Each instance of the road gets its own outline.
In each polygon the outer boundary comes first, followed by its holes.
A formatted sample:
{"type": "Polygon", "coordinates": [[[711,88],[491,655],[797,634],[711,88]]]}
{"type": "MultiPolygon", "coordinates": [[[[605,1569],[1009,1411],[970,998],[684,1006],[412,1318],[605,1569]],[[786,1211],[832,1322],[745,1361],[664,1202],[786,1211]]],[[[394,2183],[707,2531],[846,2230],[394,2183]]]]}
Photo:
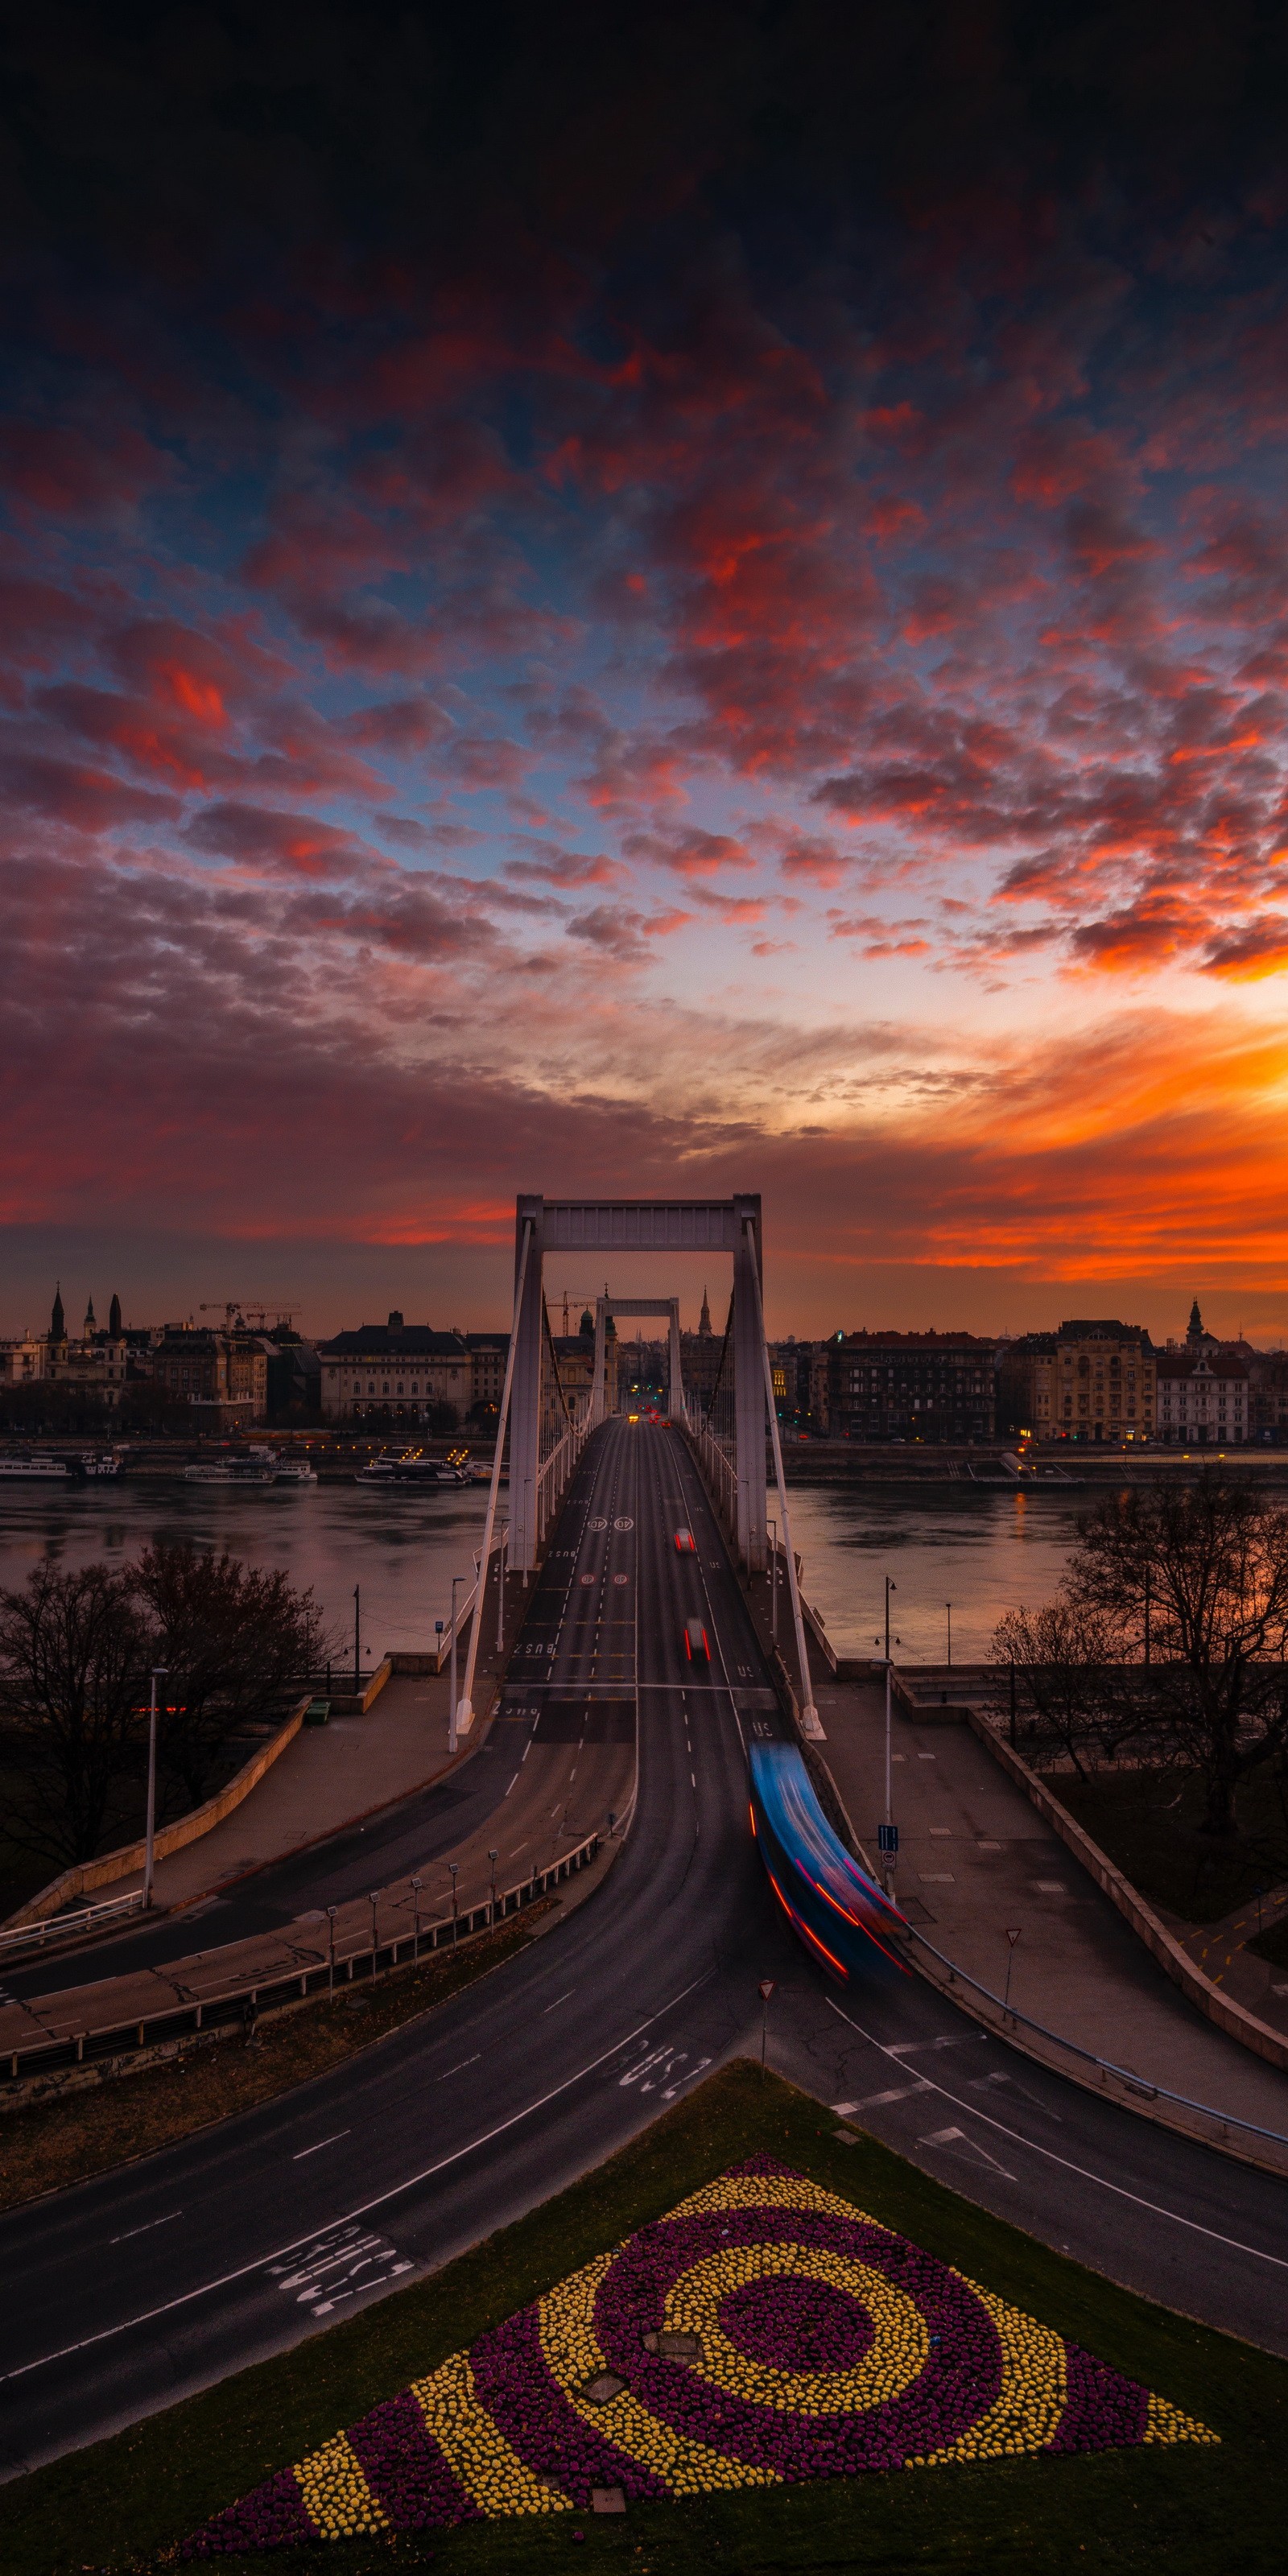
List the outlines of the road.
{"type": "Polygon", "coordinates": [[[0,2462],[6,2475],[79,2446],[296,2341],[464,2248],[596,2165],[729,2053],[759,2044],[759,1978],[778,1981],[769,2023],[772,2062],[825,2103],[852,2103],[862,2124],[958,2190],[1139,2291],[1288,2352],[1288,2192],[1273,2180],[1155,2130],[1016,2058],[914,1979],[894,1976],[857,1997],[827,1989],[780,1924],[747,1829],[743,1727],[765,1717],[773,1699],[741,1592],[690,1457],[674,1433],[615,1421],[588,1446],[533,1600],[508,1704],[529,1725],[580,1743],[600,1728],[639,1727],[640,1801],[627,1844],[605,1885],[558,1930],[450,2005],[313,2084],[135,2166],[0,2219],[9,2326],[0,2398],[0,2462]],[[682,1625],[701,1616],[713,1649],[709,1674],[686,1663],[682,1625]],[[697,1556],[678,1556],[672,1533],[686,1523],[698,1538],[697,1556]]]}

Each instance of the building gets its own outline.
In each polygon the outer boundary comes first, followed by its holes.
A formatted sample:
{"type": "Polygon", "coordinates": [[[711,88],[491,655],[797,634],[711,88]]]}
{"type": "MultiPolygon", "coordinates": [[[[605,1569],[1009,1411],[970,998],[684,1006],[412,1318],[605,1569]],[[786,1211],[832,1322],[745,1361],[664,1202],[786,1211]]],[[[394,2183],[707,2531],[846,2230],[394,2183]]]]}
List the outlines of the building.
{"type": "Polygon", "coordinates": [[[0,1387],[9,1388],[35,1385],[44,1378],[47,1345],[44,1339],[28,1333],[22,1337],[0,1342],[0,1387]]]}
{"type": "Polygon", "coordinates": [[[770,1358],[775,1410],[779,1423],[790,1429],[803,1429],[811,1419],[814,1345],[789,1335],[786,1341],[770,1345],[770,1358]]]}
{"type": "Polygon", "coordinates": [[[426,1326],[407,1326],[400,1311],[393,1310],[385,1326],[365,1325],[318,1344],[322,1420],[338,1423],[393,1419],[411,1426],[426,1423],[434,1408],[449,1407],[455,1425],[464,1423],[474,1401],[474,1362],[465,1336],[455,1332],[437,1332],[426,1326]]]}
{"type": "Polygon", "coordinates": [[[471,1372],[471,1392],[470,1411],[481,1419],[490,1415],[494,1421],[500,1410],[509,1349],[509,1334],[476,1332],[461,1335],[469,1355],[471,1372]]]}
{"type": "Polygon", "coordinates": [[[816,1426],[829,1438],[872,1441],[971,1442],[992,1440],[995,1428],[997,1344],[969,1333],[873,1333],[866,1331],[836,1334],[813,1349],[809,1406],[816,1426]]]}
{"type": "Polygon", "coordinates": [[[193,1427],[224,1429],[263,1423],[268,1410],[268,1375],[270,1348],[264,1337],[242,1329],[219,1330],[175,1322],[164,1327],[152,1350],[150,1376],[172,1405],[199,1409],[199,1420],[193,1427]]]}
{"type": "Polygon", "coordinates": [[[1208,1348],[1204,1340],[1193,1346],[1187,1339],[1186,1348],[1169,1346],[1157,1355],[1158,1436],[1169,1445],[1226,1447],[1244,1444],[1251,1430],[1248,1363],[1220,1347],[1208,1348]]]}
{"type": "Polygon", "coordinates": [[[1133,1443],[1153,1437],[1156,1414],[1156,1353],[1147,1331],[1112,1319],[1073,1319],[1062,1323],[1054,1334],[1026,1334],[1006,1347],[999,1372],[999,1416],[1002,1430],[1013,1437],[1044,1441],[1133,1443]]]}
{"type": "Polygon", "coordinates": [[[92,1297],[88,1304],[80,1337],[68,1335],[60,1286],[56,1290],[49,1331],[45,1338],[43,1380],[68,1390],[80,1398],[98,1402],[109,1412],[119,1409],[126,1378],[127,1348],[120,1330],[120,1299],[112,1298],[109,1327],[105,1332],[97,1326],[92,1297]]]}

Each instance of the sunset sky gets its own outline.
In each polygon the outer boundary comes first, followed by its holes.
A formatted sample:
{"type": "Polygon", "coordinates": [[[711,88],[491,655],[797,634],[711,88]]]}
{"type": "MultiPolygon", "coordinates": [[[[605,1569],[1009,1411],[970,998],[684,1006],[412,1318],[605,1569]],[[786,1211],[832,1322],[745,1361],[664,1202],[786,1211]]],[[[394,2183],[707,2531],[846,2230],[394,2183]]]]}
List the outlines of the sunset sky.
{"type": "Polygon", "coordinates": [[[1249,5],[571,8],[255,6],[10,12],[0,91],[6,332],[0,455],[0,785],[4,812],[0,1331],[45,1322],[53,1286],[151,1321],[224,1296],[290,1298],[319,1333],[396,1305],[443,1325],[505,1319],[515,1192],[763,1192],[769,1325],[1032,1325],[1101,1310],[1179,1332],[1196,1289],[1209,1321],[1271,1340],[1287,1330],[1288,179],[1284,13],[1249,5]]]}

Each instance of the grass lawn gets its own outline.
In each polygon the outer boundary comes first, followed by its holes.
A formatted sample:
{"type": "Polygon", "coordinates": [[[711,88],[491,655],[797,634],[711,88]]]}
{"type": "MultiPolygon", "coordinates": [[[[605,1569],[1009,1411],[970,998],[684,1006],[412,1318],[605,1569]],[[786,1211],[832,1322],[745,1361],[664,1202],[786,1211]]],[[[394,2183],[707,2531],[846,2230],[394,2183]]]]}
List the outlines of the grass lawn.
{"type": "Polygon", "coordinates": [[[3,2576],[69,2576],[171,2564],[178,2543],[213,2512],[293,2460],[734,2161],[760,2150],[776,2155],[1210,2425],[1222,2446],[1016,2459],[633,2506],[623,2519],[564,2514],[208,2562],[244,2576],[326,2567],[347,2576],[434,2565],[435,2576],[524,2576],[524,2572],[603,2564],[624,2576],[788,2569],[979,2571],[979,2576],[1038,2576],[1082,2567],[1250,2576],[1281,2562],[1288,2491],[1288,2365],[1119,2290],[951,2193],[870,2138],[846,2144],[821,2106],[743,2061],[721,2072],[585,2180],[443,2270],[334,2329],[92,2450],[55,2464],[3,2490],[3,2576]]]}
{"type": "Polygon", "coordinates": [[[1288,1824],[1279,1790],[1267,1769],[1242,1782],[1237,1801],[1237,1833],[1225,1844],[1201,1832],[1204,1794],[1194,1774],[1106,1771],[1084,1781],[1067,1771],[1044,1774],[1046,1785],[1147,1899],[1193,1923],[1214,1923],[1253,1896],[1259,1885],[1265,1891],[1288,1878],[1288,1824]]]}
{"type": "Polygon", "coordinates": [[[548,1929],[560,1900],[543,1899],[489,1934],[475,1935],[456,1954],[441,1950],[420,1966],[402,1966],[370,1985],[339,1985],[334,2002],[322,1999],[261,2020],[251,2045],[232,2034],[174,2059],[2,2115],[0,2125],[0,2208],[11,2207],[157,2150],[199,2129],[252,2107],[326,2071],[402,2025],[441,2005],[548,1929]]]}

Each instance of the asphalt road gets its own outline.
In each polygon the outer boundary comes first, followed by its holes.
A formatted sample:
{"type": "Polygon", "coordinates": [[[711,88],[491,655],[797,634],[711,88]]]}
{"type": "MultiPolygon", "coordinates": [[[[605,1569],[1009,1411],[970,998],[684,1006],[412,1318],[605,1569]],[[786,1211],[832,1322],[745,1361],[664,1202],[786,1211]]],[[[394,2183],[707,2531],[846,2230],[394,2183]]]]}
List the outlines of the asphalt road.
{"type": "Polygon", "coordinates": [[[858,1996],[827,1988],[780,1924],[747,1828],[742,1726],[767,1710],[768,1677],[714,1518],[683,1444],[670,1432],[616,1422],[589,1444],[532,1606],[510,1700],[538,1730],[639,1726],[640,1796],[632,1831],[608,1881],[565,1925],[450,2005],[316,2083],[135,2166],[0,2219],[9,2326],[0,2396],[0,2459],[5,2475],[72,2449],[296,2340],[454,2254],[599,2162],[729,2053],[759,2044],[759,1978],[778,1982],[769,2017],[771,2061],[824,2102],[853,2104],[860,2122],[960,2192],[1147,2294],[1288,2353],[1288,2192],[1282,2184],[1156,2130],[1012,2056],[913,1978],[890,1974],[858,1996]],[[701,1616],[713,1649],[709,1673],[686,1662],[682,1625],[701,1616]],[[677,1556],[672,1533],[683,1522],[696,1532],[697,1557],[677,1556]]]}

